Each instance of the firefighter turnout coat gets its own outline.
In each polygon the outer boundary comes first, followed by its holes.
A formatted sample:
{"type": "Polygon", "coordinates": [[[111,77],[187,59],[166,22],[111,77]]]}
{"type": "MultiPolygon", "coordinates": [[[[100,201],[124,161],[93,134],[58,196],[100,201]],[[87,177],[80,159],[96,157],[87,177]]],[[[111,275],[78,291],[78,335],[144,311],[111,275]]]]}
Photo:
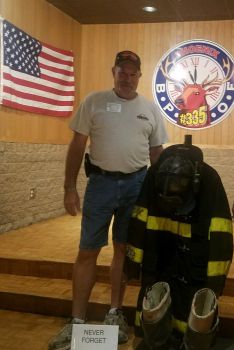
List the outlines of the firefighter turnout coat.
{"type": "Polygon", "coordinates": [[[210,288],[216,293],[217,297],[222,294],[227,274],[231,263],[233,252],[233,242],[231,214],[226,194],[220,178],[216,171],[204,162],[200,163],[200,178],[199,189],[196,195],[196,204],[192,212],[185,216],[169,217],[161,212],[156,205],[156,196],[154,182],[154,174],[157,164],[150,167],[145,178],[140,195],[134,208],[129,228],[129,235],[124,270],[129,279],[141,279],[141,288],[138,298],[135,323],[136,335],[141,335],[140,324],[142,301],[147,287],[157,282],[162,281],[169,283],[171,291],[173,316],[173,327],[181,333],[185,332],[193,297],[196,291],[205,287],[210,288]]]}

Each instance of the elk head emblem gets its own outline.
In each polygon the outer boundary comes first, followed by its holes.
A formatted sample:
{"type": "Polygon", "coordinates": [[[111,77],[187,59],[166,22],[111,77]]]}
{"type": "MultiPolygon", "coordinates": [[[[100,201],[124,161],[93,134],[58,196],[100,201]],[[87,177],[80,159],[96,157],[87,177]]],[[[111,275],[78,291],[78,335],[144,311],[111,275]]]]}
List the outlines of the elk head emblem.
{"type": "Polygon", "coordinates": [[[185,118],[191,118],[191,120],[196,120],[195,125],[197,127],[201,127],[208,126],[211,122],[210,107],[207,101],[207,96],[213,94],[219,90],[221,85],[225,83],[230,80],[234,73],[234,69],[231,64],[228,58],[222,61],[223,69],[226,73],[225,72],[225,77],[221,78],[218,77],[218,73],[213,77],[208,74],[202,82],[198,83],[197,81],[198,75],[197,67],[195,64],[193,72],[189,71],[189,78],[191,82],[186,81],[183,77],[181,80],[173,78],[169,73],[169,69],[174,65],[174,62],[169,60],[168,56],[164,65],[162,63],[161,68],[162,73],[168,82],[174,85],[174,90],[177,91],[178,95],[174,100],[174,105],[180,110],[177,120],[177,124],[184,125],[185,118]]]}

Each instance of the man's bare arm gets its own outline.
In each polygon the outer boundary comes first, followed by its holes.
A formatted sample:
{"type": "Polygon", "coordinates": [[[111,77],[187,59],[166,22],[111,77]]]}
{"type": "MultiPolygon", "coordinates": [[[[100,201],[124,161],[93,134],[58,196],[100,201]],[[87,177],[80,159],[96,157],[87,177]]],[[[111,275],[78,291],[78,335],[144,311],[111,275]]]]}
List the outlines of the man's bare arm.
{"type": "Polygon", "coordinates": [[[157,162],[158,159],[163,150],[163,146],[162,145],[158,146],[150,147],[150,161],[151,165],[157,162]]]}
{"type": "Polygon", "coordinates": [[[74,135],[69,147],[66,160],[65,174],[64,189],[64,204],[65,208],[70,215],[77,215],[77,213],[80,209],[80,200],[76,188],[76,182],[81,165],[84,154],[88,136],[80,134],[81,133],[74,132],[74,135]]]}

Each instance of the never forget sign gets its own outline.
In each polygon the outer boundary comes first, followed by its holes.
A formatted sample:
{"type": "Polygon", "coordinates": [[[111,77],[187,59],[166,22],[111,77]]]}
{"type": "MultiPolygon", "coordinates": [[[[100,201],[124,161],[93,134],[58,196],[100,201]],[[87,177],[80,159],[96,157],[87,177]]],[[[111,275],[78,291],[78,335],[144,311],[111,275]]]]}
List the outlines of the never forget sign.
{"type": "Polygon", "coordinates": [[[96,350],[100,349],[105,350],[117,350],[118,346],[118,326],[101,325],[85,324],[74,324],[73,326],[72,337],[71,350],[96,350]]]}

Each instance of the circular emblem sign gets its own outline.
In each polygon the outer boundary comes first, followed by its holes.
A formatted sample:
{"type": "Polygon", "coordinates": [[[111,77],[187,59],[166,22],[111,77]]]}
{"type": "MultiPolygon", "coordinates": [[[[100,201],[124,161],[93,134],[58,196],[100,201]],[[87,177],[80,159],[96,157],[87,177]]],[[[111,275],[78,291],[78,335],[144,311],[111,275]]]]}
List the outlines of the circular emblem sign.
{"type": "Polygon", "coordinates": [[[159,62],[155,70],[153,80],[153,93],[155,101],[159,106],[165,117],[172,123],[187,129],[198,129],[210,127],[220,122],[229,115],[234,103],[234,62],[232,56],[221,46],[209,41],[196,39],[189,41],[183,42],[179,44],[164,55],[159,62]]]}

